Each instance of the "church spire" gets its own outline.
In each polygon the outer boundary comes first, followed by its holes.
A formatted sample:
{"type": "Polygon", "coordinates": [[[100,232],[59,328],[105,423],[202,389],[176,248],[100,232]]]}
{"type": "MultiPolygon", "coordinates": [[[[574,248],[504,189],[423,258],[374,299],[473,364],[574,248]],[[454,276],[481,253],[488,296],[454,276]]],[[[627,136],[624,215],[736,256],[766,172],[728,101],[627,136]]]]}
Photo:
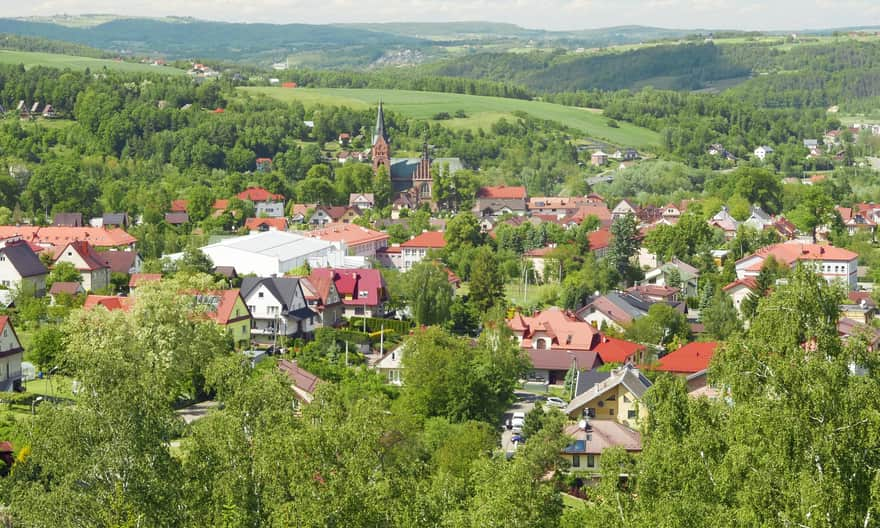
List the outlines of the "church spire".
{"type": "Polygon", "coordinates": [[[374,146],[380,137],[387,143],[390,143],[385,127],[383,107],[380,98],[379,104],[376,124],[372,142],[374,146]]]}

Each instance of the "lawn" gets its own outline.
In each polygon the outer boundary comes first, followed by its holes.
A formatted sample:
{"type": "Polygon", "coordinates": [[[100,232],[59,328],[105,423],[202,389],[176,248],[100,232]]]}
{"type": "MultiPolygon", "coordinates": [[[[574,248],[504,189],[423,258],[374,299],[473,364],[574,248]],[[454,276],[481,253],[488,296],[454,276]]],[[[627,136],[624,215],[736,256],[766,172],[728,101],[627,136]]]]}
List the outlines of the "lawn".
{"type": "Polygon", "coordinates": [[[551,283],[539,285],[529,284],[526,293],[520,280],[505,285],[505,296],[511,303],[518,306],[531,307],[555,298],[558,293],[559,284],[551,283]]]}
{"type": "Polygon", "coordinates": [[[32,52],[5,50],[0,50],[0,64],[23,64],[27,67],[42,66],[58,68],[69,68],[73,70],[84,70],[88,68],[93,72],[101,70],[105,67],[110,70],[145,73],[159,73],[171,75],[182,75],[186,73],[182,70],[169,67],[152,66],[145,64],[126,62],[113,60],[38,52],[32,52]]]}
{"type": "Polygon", "coordinates": [[[71,390],[73,381],[72,378],[60,375],[52,375],[51,377],[40,379],[36,379],[26,382],[25,387],[26,392],[41,395],[62,398],[73,399],[74,397],[71,390]]]}
{"type": "Polygon", "coordinates": [[[569,508],[581,509],[586,507],[586,501],[568,494],[569,493],[561,493],[562,498],[564,507],[569,508]]]}
{"type": "Polygon", "coordinates": [[[343,106],[359,109],[375,107],[380,100],[391,110],[412,118],[430,120],[437,114],[443,112],[453,115],[461,109],[468,117],[438,121],[454,128],[486,128],[501,118],[515,119],[514,112],[524,112],[538,118],[554,121],[581,132],[587,136],[621,146],[642,147],[659,144],[659,134],[650,130],[623,122],[617,127],[609,127],[606,119],[598,110],[565,106],[546,102],[460,94],[398,90],[370,89],[313,88],[242,87],[242,92],[254,95],[265,95],[286,102],[299,101],[308,106],[319,104],[343,106]]]}

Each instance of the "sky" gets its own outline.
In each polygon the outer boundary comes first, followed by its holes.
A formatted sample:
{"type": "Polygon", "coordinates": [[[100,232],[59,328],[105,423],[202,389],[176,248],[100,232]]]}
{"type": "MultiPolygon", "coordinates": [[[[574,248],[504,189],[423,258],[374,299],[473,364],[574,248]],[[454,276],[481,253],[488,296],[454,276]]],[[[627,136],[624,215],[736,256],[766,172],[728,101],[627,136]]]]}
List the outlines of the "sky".
{"type": "Polygon", "coordinates": [[[3,17],[44,16],[62,14],[107,13],[141,16],[189,16],[206,20],[283,23],[403,22],[410,21],[431,22],[480,20],[513,23],[527,28],[546,29],[581,29],[628,25],[641,25],[670,28],[739,29],[753,30],[825,28],[880,25],[880,0],[532,0],[248,0],[33,0],[8,5],[1,12],[3,17]]]}

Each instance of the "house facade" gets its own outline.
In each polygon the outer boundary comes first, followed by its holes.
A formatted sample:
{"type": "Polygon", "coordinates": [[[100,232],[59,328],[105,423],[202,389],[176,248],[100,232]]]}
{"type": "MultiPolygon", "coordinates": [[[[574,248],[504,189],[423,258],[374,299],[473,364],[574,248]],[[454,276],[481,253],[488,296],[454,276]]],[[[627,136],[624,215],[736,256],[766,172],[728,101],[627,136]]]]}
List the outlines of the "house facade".
{"type": "Polygon", "coordinates": [[[71,264],[80,272],[83,288],[87,291],[94,291],[107,288],[110,284],[110,268],[103,261],[92,245],[83,241],[69,243],[56,257],[54,265],[66,262],[71,264]]]}
{"type": "Polygon", "coordinates": [[[310,309],[304,294],[300,279],[289,277],[268,278],[246,277],[242,280],[241,292],[251,316],[251,335],[256,341],[271,342],[278,336],[289,337],[310,337],[318,326],[316,313],[310,309]]]}
{"type": "Polygon", "coordinates": [[[402,254],[402,270],[407,271],[426,257],[429,251],[443,249],[446,244],[443,232],[435,231],[433,232],[429,231],[416,236],[400,245],[402,254]]]}
{"type": "Polygon", "coordinates": [[[564,412],[573,419],[606,420],[636,428],[647,418],[647,410],[640,403],[645,393],[651,385],[650,381],[635,368],[629,365],[624,365],[612,371],[607,377],[588,386],[582,386],[581,378],[588,380],[587,372],[579,376],[575,391],[577,395],[569,402],[564,412]]]}
{"type": "Polygon", "coordinates": [[[0,251],[0,285],[10,290],[19,291],[25,283],[31,288],[36,296],[43,296],[46,291],[46,281],[49,271],[27,243],[19,239],[5,242],[0,251]]]}
{"type": "Polygon", "coordinates": [[[0,391],[9,392],[20,388],[22,380],[22,371],[21,366],[24,350],[8,316],[0,316],[0,391]]]}
{"type": "Polygon", "coordinates": [[[799,263],[807,265],[828,282],[840,282],[851,290],[857,289],[858,254],[845,249],[823,244],[811,244],[796,242],[786,242],[764,247],[752,254],[737,261],[735,267],[737,276],[740,280],[749,277],[757,277],[766,259],[772,256],[776,261],[792,269],[799,263]]]}

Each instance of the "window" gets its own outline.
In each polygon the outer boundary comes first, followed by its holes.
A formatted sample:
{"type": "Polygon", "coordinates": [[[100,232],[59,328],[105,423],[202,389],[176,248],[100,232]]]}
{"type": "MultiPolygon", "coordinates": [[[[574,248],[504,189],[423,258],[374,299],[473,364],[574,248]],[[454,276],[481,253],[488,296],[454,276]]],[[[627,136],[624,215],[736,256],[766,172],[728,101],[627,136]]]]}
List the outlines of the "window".
{"type": "Polygon", "coordinates": [[[611,409],[610,407],[609,411],[609,415],[613,416],[615,414],[614,409],[611,409]]]}
{"type": "Polygon", "coordinates": [[[623,402],[628,403],[630,403],[631,400],[625,395],[623,397],[623,402]]]}
{"type": "Polygon", "coordinates": [[[263,293],[262,291],[258,293],[258,298],[263,298],[264,296],[264,291],[263,293]]]}
{"type": "Polygon", "coordinates": [[[248,307],[252,314],[256,312],[256,308],[255,305],[249,305],[248,307]]]}
{"type": "Polygon", "coordinates": [[[357,315],[364,315],[364,307],[362,306],[356,306],[354,312],[357,315]]]}
{"type": "Polygon", "coordinates": [[[629,410],[627,414],[627,418],[633,420],[634,420],[638,418],[638,411],[636,410],[629,410]]]}
{"type": "Polygon", "coordinates": [[[572,468],[576,468],[580,467],[580,456],[576,454],[575,454],[573,455],[572,456],[572,468]]]}
{"type": "Polygon", "coordinates": [[[598,403],[598,407],[604,407],[604,401],[599,401],[598,403]]]}
{"type": "Polygon", "coordinates": [[[587,467],[592,468],[596,467],[595,460],[595,455],[591,454],[587,454],[587,467]]]}

